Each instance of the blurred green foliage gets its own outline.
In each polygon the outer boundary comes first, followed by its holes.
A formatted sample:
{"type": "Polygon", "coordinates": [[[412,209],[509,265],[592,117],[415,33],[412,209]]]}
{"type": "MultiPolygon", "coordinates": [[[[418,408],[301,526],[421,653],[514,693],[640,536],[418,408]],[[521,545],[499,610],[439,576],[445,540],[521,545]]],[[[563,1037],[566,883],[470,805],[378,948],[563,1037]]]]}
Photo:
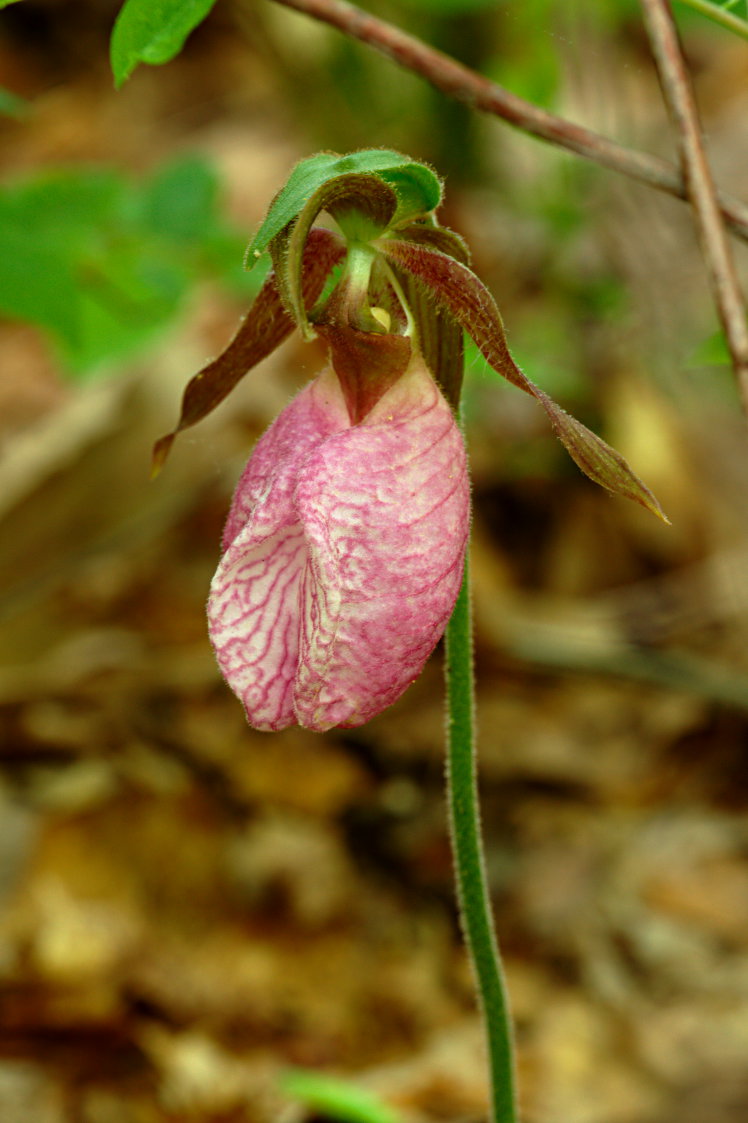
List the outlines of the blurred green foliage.
{"type": "Polygon", "coordinates": [[[281,1088],[289,1096],[315,1111],[315,1116],[344,1123],[398,1123],[400,1116],[367,1089],[336,1077],[310,1070],[294,1068],[286,1071],[281,1080],[281,1088]]]}
{"type": "Polygon", "coordinates": [[[39,325],[49,333],[65,369],[75,376],[85,374],[139,349],[172,320],[194,283],[211,277],[238,294],[254,295],[262,281],[262,270],[249,278],[241,265],[246,236],[230,227],[223,216],[217,172],[201,158],[184,155],[161,167],[145,182],[133,183],[116,170],[81,167],[43,172],[0,190],[0,312],[39,325]]]}
{"type": "Polygon", "coordinates": [[[7,89],[0,87],[0,115],[16,118],[21,117],[27,108],[27,103],[21,98],[7,89]]]}

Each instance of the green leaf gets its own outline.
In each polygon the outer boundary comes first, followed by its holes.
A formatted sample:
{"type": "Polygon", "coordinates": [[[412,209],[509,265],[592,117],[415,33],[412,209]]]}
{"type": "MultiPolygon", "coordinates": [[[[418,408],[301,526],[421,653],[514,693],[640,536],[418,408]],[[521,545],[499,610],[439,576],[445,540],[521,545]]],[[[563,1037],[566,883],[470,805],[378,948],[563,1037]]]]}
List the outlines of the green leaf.
{"type": "Polygon", "coordinates": [[[719,330],[703,340],[689,358],[690,365],[707,366],[716,366],[731,365],[732,360],[723,331],[719,330]]]}
{"type": "Polygon", "coordinates": [[[60,169],[45,171],[36,178],[9,185],[0,191],[0,212],[5,223],[27,234],[30,241],[50,243],[54,245],[73,241],[79,244],[89,238],[91,230],[113,212],[122,196],[124,185],[119,176],[113,171],[94,168],[85,168],[76,170],[60,169]]]}
{"type": "Polygon", "coordinates": [[[292,1069],[283,1075],[281,1085],[284,1092],[291,1097],[300,1101],[315,1112],[342,1123],[399,1123],[399,1116],[370,1091],[347,1081],[334,1077],[302,1069],[292,1069]]]}
{"type": "Polygon", "coordinates": [[[328,181],[344,175],[357,174],[375,174],[394,189],[398,199],[398,206],[393,221],[397,223],[409,221],[428,215],[439,205],[442,195],[441,181],[430,168],[394,151],[379,149],[368,149],[341,156],[334,153],[319,153],[297,164],[286,183],[274,199],[264,221],[247,250],[247,263],[248,269],[282,230],[296,219],[312,196],[328,181]]]}
{"type": "Polygon", "coordinates": [[[18,2],[18,0],[0,0],[0,10],[8,6],[12,3],[18,2]]]}
{"type": "Polygon", "coordinates": [[[140,62],[156,65],[166,63],[179,53],[187,37],[207,16],[216,0],[126,0],[116,19],[111,37],[110,56],[116,87],[120,88],[140,62]]]}
{"type": "Polygon", "coordinates": [[[94,250],[89,260],[83,259],[77,263],[74,298],[78,308],[78,331],[73,348],[61,347],[62,357],[73,372],[83,373],[128,355],[148,340],[174,316],[188,288],[190,276],[183,263],[166,259],[152,247],[143,247],[138,239],[119,240],[115,252],[100,254],[94,250]]]}

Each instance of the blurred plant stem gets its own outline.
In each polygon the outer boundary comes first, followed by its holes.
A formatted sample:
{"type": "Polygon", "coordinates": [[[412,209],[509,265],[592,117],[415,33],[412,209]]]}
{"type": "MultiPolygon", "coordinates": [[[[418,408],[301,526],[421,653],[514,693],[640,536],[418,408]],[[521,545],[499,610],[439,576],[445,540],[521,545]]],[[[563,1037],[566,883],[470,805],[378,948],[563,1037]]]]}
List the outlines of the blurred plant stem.
{"type": "Polygon", "coordinates": [[[713,297],[725,336],[745,411],[748,416],[748,323],[745,304],[706,152],[691,81],[668,0],[641,0],[643,17],[668,111],[677,139],[684,179],[711,284],[713,297]]]}
{"type": "Polygon", "coordinates": [[[447,787],[452,845],[462,926],[476,978],[486,1033],[491,1080],[491,1123],[517,1123],[513,1040],[508,1000],[499,951],[493,923],[486,876],[481,834],[475,744],[473,650],[468,558],[466,560],[463,584],[446,632],[446,670],[448,713],[447,787]]]}
{"type": "MultiPolygon", "coordinates": [[[[272,0],[276,3],[328,24],[371,47],[406,69],[421,76],[442,92],[474,109],[497,116],[521,130],[670,195],[685,200],[689,198],[686,182],[680,171],[667,161],[619,144],[577,124],[555,115],[523,99],[399,28],[365,12],[344,0],[272,0]]],[[[719,205],[728,227],[743,240],[748,241],[748,205],[724,193],[718,193],[719,205]]]]}

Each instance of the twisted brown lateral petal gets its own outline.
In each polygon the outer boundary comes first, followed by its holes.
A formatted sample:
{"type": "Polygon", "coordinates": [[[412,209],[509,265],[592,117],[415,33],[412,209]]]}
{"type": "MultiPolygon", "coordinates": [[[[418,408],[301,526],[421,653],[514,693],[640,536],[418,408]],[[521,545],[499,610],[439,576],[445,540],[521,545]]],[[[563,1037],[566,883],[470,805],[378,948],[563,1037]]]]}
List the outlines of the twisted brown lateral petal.
{"type": "Polygon", "coordinates": [[[508,349],[501,317],[492,295],[470,269],[439,251],[407,241],[381,239],[378,247],[387,258],[418,281],[435,302],[451,315],[472,337],[489,364],[506,379],[539,401],[549,418],[554,431],[578,466],[588,477],[608,490],[634,500],[664,521],[668,520],[655,496],[635,474],[622,456],[554,402],[552,398],[527,378],[514,361],[508,349]]]}
{"type": "MultiPolygon", "coordinates": [[[[224,351],[189,381],[184,392],[179,420],[175,429],[158,440],[154,446],[152,461],[152,476],[157,475],[165,462],[176,435],[204,418],[222,402],[249,370],[270,354],[293,331],[294,323],[284,308],[274,273],[270,273],[237,332],[224,351]]],[[[344,242],[330,230],[318,228],[311,231],[304,251],[302,267],[302,292],[306,308],[311,307],[320,295],[329,272],[345,256],[344,242]]]]}

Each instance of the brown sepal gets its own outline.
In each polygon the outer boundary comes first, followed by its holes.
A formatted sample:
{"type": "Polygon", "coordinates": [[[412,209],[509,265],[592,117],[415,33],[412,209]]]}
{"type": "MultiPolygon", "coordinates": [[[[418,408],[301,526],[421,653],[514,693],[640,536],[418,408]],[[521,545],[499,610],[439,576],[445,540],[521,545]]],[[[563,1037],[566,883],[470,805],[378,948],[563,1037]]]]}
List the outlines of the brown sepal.
{"type": "Polygon", "coordinates": [[[401,335],[361,331],[346,325],[339,326],[333,323],[318,324],[318,331],[330,348],[331,361],[342,388],[352,425],[360,423],[383,396],[403,374],[409,363],[412,349],[410,339],[401,335]]]}
{"type": "MultiPolygon", "coordinates": [[[[471,259],[469,247],[462,237],[449,228],[424,222],[414,222],[397,229],[396,236],[397,240],[405,240],[437,250],[469,267],[471,259]]],[[[386,244],[387,238],[383,238],[379,245],[386,244]]]]}
{"type": "MultiPolygon", "coordinates": [[[[190,380],[184,391],[178,424],[174,430],[157,441],[153,448],[151,476],[155,477],[162,468],[177,434],[203,419],[222,402],[249,370],[270,354],[290,333],[295,325],[283,306],[274,273],[270,273],[235,335],[223,352],[190,380]]],[[[326,279],[331,270],[345,255],[344,241],[331,231],[319,227],[310,233],[304,253],[302,268],[302,291],[306,306],[311,307],[322,292],[326,279]]]]}
{"type": "Polygon", "coordinates": [[[393,271],[404,293],[411,313],[415,321],[419,348],[428,368],[456,416],[459,411],[464,369],[463,327],[439,306],[416,280],[403,270],[393,266],[393,271]]]}

